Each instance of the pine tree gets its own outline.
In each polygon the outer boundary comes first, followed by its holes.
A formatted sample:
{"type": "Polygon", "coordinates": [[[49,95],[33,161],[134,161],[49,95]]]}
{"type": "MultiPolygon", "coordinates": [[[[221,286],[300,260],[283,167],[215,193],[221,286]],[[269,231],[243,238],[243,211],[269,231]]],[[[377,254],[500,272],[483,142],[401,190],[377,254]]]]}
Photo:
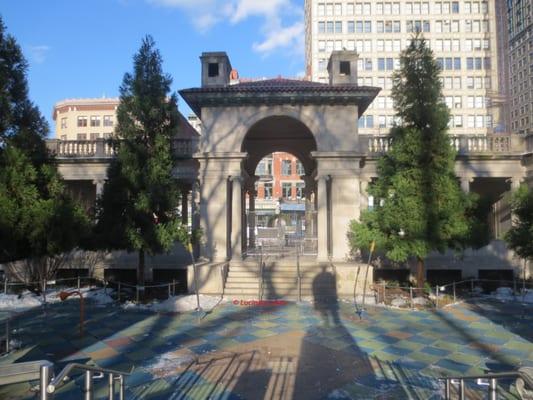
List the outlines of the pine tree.
{"type": "Polygon", "coordinates": [[[367,249],[372,241],[376,241],[377,248],[384,252],[387,257],[396,262],[404,262],[411,257],[417,258],[417,285],[422,288],[425,278],[424,258],[432,251],[444,252],[449,248],[461,248],[467,243],[470,227],[467,213],[472,204],[472,198],[462,192],[454,172],[455,153],[451,146],[447,131],[449,112],[442,100],[441,83],[439,79],[440,69],[425,41],[420,35],[416,35],[400,56],[400,68],[393,76],[392,94],[399,123],[391,129],[392,149],[378,161],[378,180],[370,187],[369,192],[378,201],[375,209],[362,214],[361,223],[352,221],[349,237],[353,249],[367,249]]]}
{"type": "Polygon", "coordinates": [[[505,234],[505,239],[509,247],[516,252],[519,256],[525,260],[533,260],[533,191],[525,185],[521,185],[520,187],[513,195],[511,203],[511,208],[514,219],[513,224],[509,231],[505,234]]]}
{"type": "Polygon", "coordinates": [[[15,39],[6,33],[5,26],[0,18],[0,262],[8,262],[31,258],[38,264],[47,265],[49,259],[78,246],[88,229],[88,219],[79,207],[66,195],[61,178],[47,150],[44,140],[48,132],[48,126],[38,109],[28,98],[28,87],[26,77],[27,63],[15,39]]]}
{"type": "Polygon", "coordinates": [[[139,51],[134,57],[134,74],[126,73],[120,88],[120,104],[117,111],[116,141],[117,155],[108,169],[108,179],[105,184],[103,194],[97,208],[97,233],[101,247],[109,249],[121,249],[138,252],[137,282],[140,286],[144,286],[145,253],[152,255],[170,250],[176,240],[187,241],[186,230],[182,227],[177,210],[180,203],[180,196],[177,184],[172,175],[173,163],[171,142],[178,129],[179,114],[177,107],[177,98],[175,94],[168,96],[172,79],[162,71],[162,58],[151,37],[147,36],[143,41],[139,51]]]}

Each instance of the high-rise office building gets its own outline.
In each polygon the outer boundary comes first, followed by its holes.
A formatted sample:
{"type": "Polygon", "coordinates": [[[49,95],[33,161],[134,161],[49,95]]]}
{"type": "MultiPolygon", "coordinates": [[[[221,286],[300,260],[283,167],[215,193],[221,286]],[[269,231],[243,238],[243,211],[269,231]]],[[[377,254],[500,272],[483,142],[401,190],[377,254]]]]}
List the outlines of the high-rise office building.
{"type": "Polygon", "coordinates": [[[506,83],[504,74],[499,71],[505,69],[505,48],[499,45],[498,40],[504,18],[497,18],[500,1],[369,1],[339,0],[335,1],[315,0],[305,0],[306,37],[306,73],[313,81],[328,82],[327,63],[332,50],[356,50],[359,55],[358,64],[358,84],[362,86],[377,86],[383,89],[359,121],[359,134],[387,134],[394,121],[394,105],[391,97],[392,75],[399,66],[399,54],[409,43],[415,32],[420,31],[434,52],[436,58],[442,69],[443,97],[451,112],[450,134],[483,135],[508,132],[505,119],[506,95],[506,83]]]}
{"type": "Polygon", "coordinates": [[[513,133],[525,134],[533,133],[533,98],[532,94],[533,82],[533,57],[531,53],[533,49],[532,0],[508,0],[507,5],[509,49],[510,71],[510,106],[511,128],[513,133]]]}

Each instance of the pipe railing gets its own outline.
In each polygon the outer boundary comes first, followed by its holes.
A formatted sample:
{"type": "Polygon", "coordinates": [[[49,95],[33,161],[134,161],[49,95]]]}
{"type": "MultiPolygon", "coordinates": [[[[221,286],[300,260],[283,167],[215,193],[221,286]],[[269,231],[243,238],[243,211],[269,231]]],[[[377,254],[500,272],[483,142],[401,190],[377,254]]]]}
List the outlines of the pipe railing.
{"type": "Polygon", "coordinates": [[[476,381],[478,386],[488,386],[488,400],[497,400],[498,380],[518,379],[522,379],[522,384],[526,386],[530,389],[533,389],[533,368],[529,368],[525,367],[515,371],[495,373],[488,373],[483,375],[459,376],[438,378],[440,380],[445,382],[445,400],[451,400],[451,390],[453,386],[457,386],[458,398],[460,400],[465,400],[465,386],[466,381],[476,381]]]}
{"type": "Polygon", "coordinates": [[[115,399],[116,387],[115,382],[118,382],[118,395],[119,400],[124,400],[124,376],[129,376],[130,373],[76,363],[71,363],[66,365],[62,371],[56,376],[52,378],[53,374],[53,365],[42,365],[40,368],[40,400],[47,400],[51,399],[53,394],[58,389],[65,384],[74,371],[84,371],[83,400],[93,400],[94,392],[93,380],[99,378],[108,377],[108,399],[111,400],[115,399]],[[100,375],[95,375],[96,372],[100,375]]]}

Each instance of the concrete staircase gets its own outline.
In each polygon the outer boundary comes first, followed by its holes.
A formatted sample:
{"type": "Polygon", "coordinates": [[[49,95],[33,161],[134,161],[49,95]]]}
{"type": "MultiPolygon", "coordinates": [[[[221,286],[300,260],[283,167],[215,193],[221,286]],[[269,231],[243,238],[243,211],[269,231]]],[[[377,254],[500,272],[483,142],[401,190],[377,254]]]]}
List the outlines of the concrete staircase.
{"type": "MultiPolygon", "coordinates": [[[[266,262],[263,271],[263,294],[262,299],[278,299],[297,300],[299,291],[298,282],[296,260],[278,260],[276,261],[266,262]]],[[[241,264],[230,264],[226,281],[224,295],[227,297],[237,299],[259,299],[260,293],[260,277],[259,264],[256,262],[245,262],[241,264]]],[[[316,276],[322,272],[323,267],[326,272],[333,273],[332,268],[326,264],[321,265],[314,261],[312,262],[309,261],[300,263],[301,284],[301,293],[302,299],[311,299],[314,297],[313,290],[313,283],[316,276]]],[[[326,282],[319,281],[315,283],[315,288],[322,290],[326,293],[332,290],[331,285],[326,282]]]]}

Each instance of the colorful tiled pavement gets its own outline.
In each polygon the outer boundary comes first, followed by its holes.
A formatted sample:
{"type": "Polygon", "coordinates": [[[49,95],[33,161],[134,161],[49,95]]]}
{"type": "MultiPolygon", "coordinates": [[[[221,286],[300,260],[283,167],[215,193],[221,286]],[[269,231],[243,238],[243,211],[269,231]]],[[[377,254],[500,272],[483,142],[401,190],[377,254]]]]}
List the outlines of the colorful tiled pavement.
{"type": "MultiPolygon", "coordinates": [[[[113,306],[87,308],[86,335],[80,339],[77,324],[78,312],[76,300],[25,313],[14,320],[15,338],[23,343],[22,348],[0,359],[0,364],[42,359],[54,361],[58,370],[66,363],[74,361],[134,372],[126,380],[128,399],[402,399],[442,399],[442,389],[434,378],[439,376],[471,374],[512,369],[520,365],[533,365],[533,307],[508,303],[488,302],[460,305],[437,311],[405,311],[371,307],[360,320],[352,305],[342,302],[339,308],[315,310],[312,304],[289,304],[272,307],[243,307],[227,303],[217,308],[199,322],[196,314],[158,314],[147,311],[132,311],[113,306]]],[[[0,387],[0,399],[33,399],[30,383],[0,387]]],[[[56,394],[56,399],[80,399],[79,378],[71,381],[56,394]]],[[[501,390],[502,398],[515,398],[510,383],[501,390]]],[[[472,385],[466,389],[471,398],[482,398],[472,385]]],[[[97,397],[104,394],[105,384],[97,383],[97,397]]]]}

